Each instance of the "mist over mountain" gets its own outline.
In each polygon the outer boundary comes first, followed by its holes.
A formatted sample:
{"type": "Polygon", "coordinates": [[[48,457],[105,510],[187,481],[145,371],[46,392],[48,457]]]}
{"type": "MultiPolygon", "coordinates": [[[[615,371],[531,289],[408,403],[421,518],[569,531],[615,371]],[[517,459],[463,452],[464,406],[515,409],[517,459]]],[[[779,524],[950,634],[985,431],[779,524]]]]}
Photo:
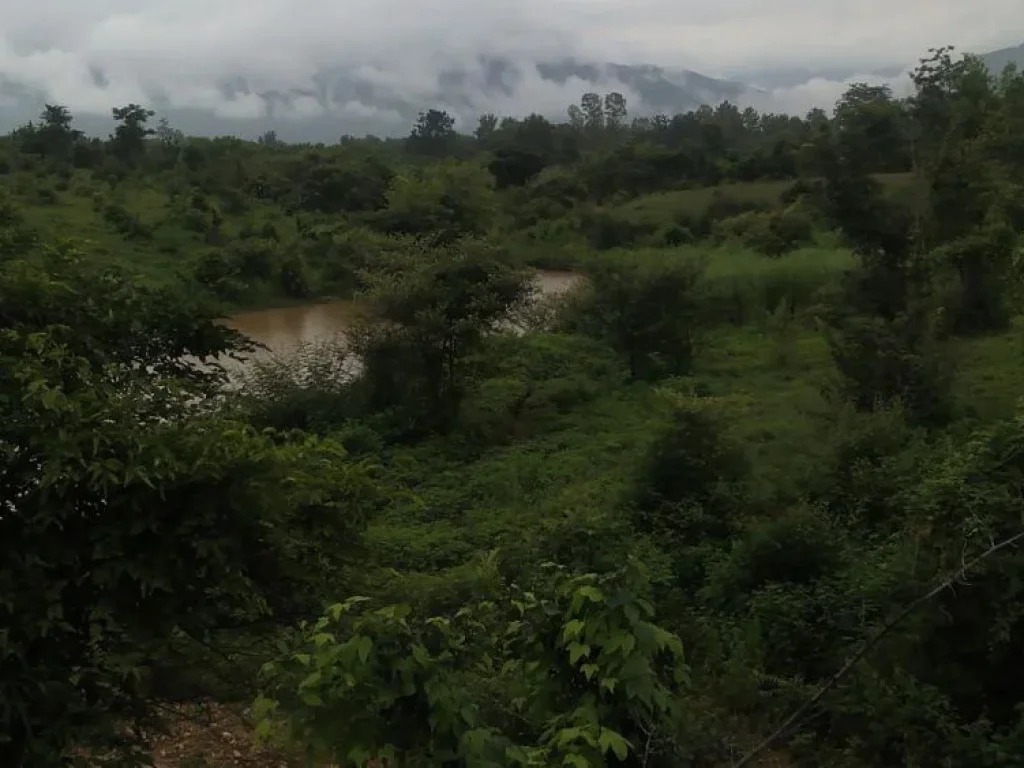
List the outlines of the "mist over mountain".
{"type": "MultiPolygon", "coordinates": [[[[410,82],[388,78],[386,69],[369,65],[343,71],[324,70],[313,76],[311,86],[286,89],[270,87],[254,78],[233,78],[216,84],[222,108],[207,110],[179,106],[157,88],[151,89],[145,103],[173,124],[189,133],[254,136],[273,128],[283,139],[298,141],[333,141],[343,134],[404,135],[420,111],[432,108],[444,109],[457,118],[457,127],[471,131],[479,114],[519,115],[536,112],[555,119],[564,119],[567,107],[588,91],[618,91],[626,95],[631,115],[685,112],[706,104],[757,99],[763,92],[737,81],[714,78],[681,68],[590,62],[572,58],[532,62],[499,57],[480,57],[468,65],[442,67],[431,81],[410,82]]],[[[47,95],[0,80],[0,123],[8,128],[36,117],[47,95]]],[[[89,132],[110,130],[105,116],[78,112],[75,119],[89,132]]],[[[93,79],[102,85],[103,72],[93,72],[93,79]]]]}
{"type": "Polygon", "coordinates": [[[1019,67],[1024,67],[1024,44],[1015,46],[1004,48],[981,55],[982,59],[992,72],[1000,73],[1008,64],[1015,64],[1019,67]]]}
{"type": "MultiPolygon", "coordinates": [[[[83,111],[71,105],[78,127],[90,134],[106,135],[112,127],[108,108],[138,99],[187,134],[255,137],[272,129],[285,141],[335,142],[343,135],[405,136],[420,111],[442,108],[456,118],[456,129],[470,133],[481,113],[522,116],[534,112],[556,120],[564,119],[567,107],[587,91],[623,93],[631,117],[660,113],[673,114],[727,101],[764,111],[803,114],[815,106],[828,110],[851,82],[890,83],[898,96],[909,92],[908,65],[859,68],[848,66],[787,66],[733,69],[727,77],[712,77],[688,69],[652,65],[607,63],[574,56],[537,58],[528,56],[481,55],[473,57],[456,57],[433,68],[410,69],[368,58],[364,64],[321,67],[294,86],[285,78],[251,74],[219,78],[207,88],[185,94],[152,82],[141,84],[141,93],[119,91],[101,66],[90,66],[86,80],[92,90],[89,108],[83,111]],[[109,91],[107,106],[97,106],[109,91]]],[[[0,70],[0,129],[7,130],[36,118],[45,102],[60,101],[44,88],[25,84],[0,70]]],[[[982,57],[997,72],[1010,61],[1024,61],[1024,45],[990,52],[982,57]]]]}

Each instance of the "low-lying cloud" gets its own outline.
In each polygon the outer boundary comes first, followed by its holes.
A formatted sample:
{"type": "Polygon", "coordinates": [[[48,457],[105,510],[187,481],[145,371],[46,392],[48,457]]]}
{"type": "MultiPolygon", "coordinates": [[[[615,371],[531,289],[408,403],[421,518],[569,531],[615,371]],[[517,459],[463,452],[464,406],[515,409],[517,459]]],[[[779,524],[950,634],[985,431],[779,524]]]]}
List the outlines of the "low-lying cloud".
{"type": "MultiPolygon", "coordinates": [[[[109,116],[111,106],[137,101],[164,111],[186,110],[230,121],[282,121],[287,124],[332,118],[340,129],[372,125],[391,133],[408,129],[408,105],[430,105],[442,95],[457,94],[456,104],[443,104],[465,122],[481,112],[560,115],[592,84],[571,78],[560,84],[541,77],[532,64],[566,58],[598,62],[646,63],[691,69],[711,76],[742,72],[738,79],[757,84],[759,70],[798,65],[844,72],[843,76],[810,78],[801,84],[767,88],[739,99],[762,109],[802,113],[815,106],[830,107],[850,82],[887,80],[869,73],[914,61],[929,46],[951,43],[978,52],[1018,42],[1002,30],[1024,27],[1024,4],[1016,0],[978,0],[970,6],[948,0],[859,0],[775,0],[519,0],[515,3],[481,3],[477,0],[346,0],[329,4],[315,0],[75,0],[38,0],[28,3],[0,0],[4,21],[0,43],[0,99],[22,91],[69,106],[75,114],[109,116]],[[503,79],[481,63],[481,56],[512,62],[520,74],[503,79]],[[445,72],[460,80],[446,89],[438,84],[445,72]]],[[[605,90],[620,89],[635,106],[639,97],[623,84],[609,81],[605,90]]],[[[905,86],[905,78],[892,83],[898,92],[905,86]]]]}

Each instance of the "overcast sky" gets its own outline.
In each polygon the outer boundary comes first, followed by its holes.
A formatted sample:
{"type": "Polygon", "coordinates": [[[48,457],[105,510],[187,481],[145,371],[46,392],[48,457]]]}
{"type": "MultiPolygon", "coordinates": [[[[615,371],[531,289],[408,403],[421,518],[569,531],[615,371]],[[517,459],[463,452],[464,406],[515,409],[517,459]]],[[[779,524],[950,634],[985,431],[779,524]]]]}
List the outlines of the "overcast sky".
{"type": "MultiPolygon", "coordinates": [[[[48,98],[77,110],[109,114],[110,105],[144,100],[158,88],[177,107],[196,107],[245,117],[262,107],[249,99],[229,104],[213,85],[229,77],[246,77],[266,88],[289,88],[307,86],[316,72],[334,68],[355,70],[378,84],[413,93],[429,91],[440,68],[486,52],[535,59],[570,54],[598,60],[683,66],[709,75],[740,74],[749,78],[758,70],[795,66],[841,68],[856,73],[913,63],[930,45],[956,44],[961,50],[986,51],[1024,41],[1024,0],[613,0],[28,0],[0,0],[0,75],[9,81],[44,91],[48,98]]],[[[820,98],[817,92],[840,86],[819,81],[778,97],[820,98]]],[[[363,106],[352,102],[346,109],[359,111],[363,106]]],[[[562,94],[543,94],[544,99],[562,98],[562,94]]]]}

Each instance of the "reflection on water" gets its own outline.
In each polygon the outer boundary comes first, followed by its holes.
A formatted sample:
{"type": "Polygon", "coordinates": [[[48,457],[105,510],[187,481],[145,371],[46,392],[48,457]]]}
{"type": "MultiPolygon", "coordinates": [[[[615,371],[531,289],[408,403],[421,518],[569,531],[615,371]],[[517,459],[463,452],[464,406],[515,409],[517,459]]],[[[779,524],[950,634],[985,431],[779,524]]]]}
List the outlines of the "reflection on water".
{"type": "Polygon", "coordinates": [[[355,317],[355,307],[351,301],[336,300],[312,304],[247,312],[232,316],[224,322],[227,326],[266,346],[275,354],[285,353],[303,343],[327,341],[344,331],[355,317]]]}
{"type": "MultiPolygon", "coordinates": [[[[270,354],[279,355],[286,354],[302,344],[330,341],[347,329],[356,316],[356,310],[352,301],[335,300],[305,305],[245,312],[227,318],[225,324],[267,347],[270,354]]],[[[542,295],[554,295],[566,291],[579,278],[573,272],[546,270],[539,273],[537,284],[542,295]]],[[[255,353],[256,359],[268,353],[262,350],[255,353]]]]}

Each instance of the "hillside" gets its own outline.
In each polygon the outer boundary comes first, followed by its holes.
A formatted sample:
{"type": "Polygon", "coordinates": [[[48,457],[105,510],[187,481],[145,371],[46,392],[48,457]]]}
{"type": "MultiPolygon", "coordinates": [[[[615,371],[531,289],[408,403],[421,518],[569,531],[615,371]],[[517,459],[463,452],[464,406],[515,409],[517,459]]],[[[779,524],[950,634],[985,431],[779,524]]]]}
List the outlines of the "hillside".
{"type": "MultiPolygon", "coordinates": [[[[1024,74],[991,83],[935,57],[937,87],[897,100],[887,89],[853,85],[833,113],[788,117],[724,105],[636,121],[614,91],[575,99],[564,120],[490,117],[459,133],[449,112],[431,106],[403,139],[355,138],[321,146],[189,136],[138,104],[122,106],[108,139],[86,137],[73,113],[57,104],[0,140],[0,766],[115,765],[127,768],[275,768],[286,765],[433,768],[766,768],[916,766],[1019,768],[1024,748],[1024,600],[1021,493],[1024,470],[1024,152],[1024,74]],[[340,309],[304,346],[263,356],[224,319],[241,308],[303,333],[312,309],[340,309]],[[571,269],[558,296],[537,296],[534,267],[571,269]]],[[[575,63],[548,75],[573,77],[575,63]]]]}
{"type": "Polygon", "coordinates": [[[1019,67],[1024,67],[1024,44],[1016,46],[1001,49],[981,55],[981,57],[990,70],[996,73],[1001,73],[1008,64],[1015,64],[1019,67]]]}

